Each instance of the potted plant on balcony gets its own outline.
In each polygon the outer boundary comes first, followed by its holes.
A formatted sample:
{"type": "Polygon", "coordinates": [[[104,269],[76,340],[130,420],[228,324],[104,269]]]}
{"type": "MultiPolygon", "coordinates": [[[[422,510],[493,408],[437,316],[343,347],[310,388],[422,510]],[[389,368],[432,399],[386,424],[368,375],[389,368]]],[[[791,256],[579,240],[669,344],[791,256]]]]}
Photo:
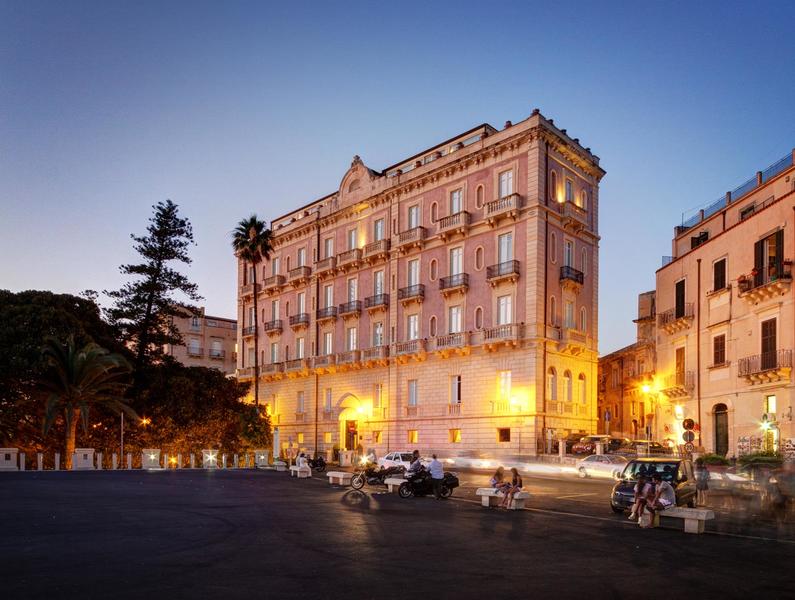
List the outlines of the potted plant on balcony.
{"type": "MultiPolygon", "coordinates": [[[[745,292],[749,290],[751,286],[752,279],[745,275],[741,275],[738,279],[738,286],[740,293],[745,292]]],[[[755,270],[751,274],[753,277],[755,274],[755,270]]]]}

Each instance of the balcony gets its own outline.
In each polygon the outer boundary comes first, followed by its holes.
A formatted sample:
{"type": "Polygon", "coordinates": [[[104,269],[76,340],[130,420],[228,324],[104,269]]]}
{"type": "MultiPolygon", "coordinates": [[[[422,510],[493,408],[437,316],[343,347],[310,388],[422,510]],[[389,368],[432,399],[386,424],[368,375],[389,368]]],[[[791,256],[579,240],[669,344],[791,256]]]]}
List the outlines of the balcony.
{"type": "Polygon", "coordinates": [[[305,412],[296,412],[295,415],[295,422],[300,423],[306,422],[307,421],[306,414],[305,412]]]}
{"type": "Polygon", "coordinates": [[[686,303],[678,309],[670,309],[658,314],[658,326],[669,334],[673,334],[688,328],[691,324],[694,316],[693,303],[686,303]]]}
{"type": "Polygon", "coordinates": [[[337,354],[337,365],[344,370],[354,367],[360,366],[360,351],[356,350],[350,350],[337,354]]]}
{"type": "Polygon", "coordinates": [[[203,348],[197,347],[192,347],[188,346],[187,351],[187,355],[190,357],[202,357],[203,355],[203,348]]]}
{"type": "Polygon", "coordinates": [[[262,286],[263,286],[263,291],[268,294],[278,292],[285,284],[285,276],[277,274],[264,279],[262,286]]]}
{"type": "Polygon", "coordinates": [[[221,349],[210,349],[208,353],[209,358],[215,360],[223,360],[225,357],[225,351],[221,349]]]}
{"type": "Polygon", "coordinates": [[[308,313],[298,313],[300,314],[293,315],[289,317],[289,322],[292,329],[296,330],[308,327],[310,321],[310,317],[308,313]]]}
{"type": "Polygon", "coordinates": [[[260,290],[260,284],[256,284],[250,283],[252,284],[246,284],[241,287],[241,294],[242,298],[251,297],[254,295],[255,291],[258,293],[260,290]]]}
{"type": "Polygon", "coordinates": [[[334,372],[336,363],[336,354],[324,354],[326,355],[315,356],[313,362],[313,366],[317,374],[321,374],[334,372]]]}
{"type": "Polygon", "coordinates": [[[336,266],[336,257],[332,256],[316,262],[314,268],[315,273],[319,279],[324,279],[334,274],[336,266]]]}
{"type": "Polygon", "coordinates": [[[322,415],[322,420],[325,421],[335,421],[337,418],[333,409],[328,409],[328,408],[323,410],[322,415]]]}
{"type": "Polygon", "coordinates": [[[662,393],[670,398],[676,398],[690,396],[694,388],[695,375],[693,371],[681,371],[665,377],[663,386],[662,393]]]}
{"type": "Polygon", "coordinates": [[[287,280],[288,283],[294,286],[299,286],[307,283],[311,275],[311,268],[307,266],[300,266],[288,271],[287,280]]]}
{"type": "Polygon", "coordinates": [[[337,306],[330,306],[316,310],[316,320],[319,322],[335,321],[337,317],[337,306]]]}
{"type": "Polygon", "coordinates": [[[507,196],[487,203],[485,209],[485,216],[487,221],[490,226],[494,226],[500,218],[509,218],[515,220],[521,207],[521,197],[517,194],[512,194],[507,196]]]}
{"type": "Polygon", "coordinates": [[[237,376],[238,380],[242,381],[251,380],[255,377],[255,367],[246,367],[237,370],[237,376]]]}
{"type": "Polygon", "coordinates": [[[450,416],[460,416],[461,412],[461,403],[451,403],[453,404],[448,404],[447,409],[447,414],[450,416]]]}
{"type": "Polygon", "coordinates": [[[283,363],[279,362],[274,362],[263,365],[260,367],[261,371],[260,373],[263,378],[267,381],[277,380],[282,378],[284,367],[283,363]]]}
{"type": "Polygon", "coordinates": [[[399,342],[395,344],[395,355],[396,361],[404,364],[413,358],[416,360],[424,360],[426,353],[426,344],[424,339],[417,339],[404,342],[399,342]]]}
{"type": "Polygon", "coordinates": [[[256,328],[257,327],[253,326],[242,327],[242,335],[244,338],[249,337],[253,337],[256,333],[256,328]]]}
{"type": "Polygon", "coordinates": [[[565,265],[560,267],[560,273],[559,280],[563,289],[565,290],[569,290],[575,293],[579,292],[584,282],[584,273],[571,266],[565,265]]]}
{"type": "Polygon", "coordinates": [[[389,294],[376,294],[376,295],[365,298],[364,306],[367,311],[371,313],[379,311],[385,311],[388,309],[389,301],[389,294]]]}
{"type": "Polygon", "coordinates": [[[419,415],[419,407],[415,405],[411,406],[407,406],[405,407],[406,411],[406,416],[409,417],[415,417],[419,415]]]}
{"type": "Polygon", "coordinates": [[[264,331],[268,336],[281,334],[283,330],[283,324],[282,320],[279,319],[275,320],[271,320],[263,324],[264,331]]]}
{"type": "Polygon", "coordinates": [[[397,235],[397,246],[401,252],[406,252],[415,247],[421,247],[426,237],[426,228],[419,226],[407,230],[397,235]]]}
{"type": "Polygon", "coordinates": [[[465,294],[469,286],[469,274],[465,273],[460,273],[440,278],[439,283],[439,289],[445,297],[455,293],[465,294]]]}
{"type": "Polygon", "coordinates": [[[471,219],[470,213],[466,211],[461,211],[454,214],[439,219],[437,226],[440,237],[444,240],[456,234],[465,234],[469,227],[471,219]]]}
{"type": "Polygon", "coordinates": [[[424,284],[417,284],[398,289],[398,300],[405,305],[414,302],[420,303],[424,300],[425,290],[424,284]]]}
{"type": "Polygon", "coordinates": [[[781,349],[775,351],[767,352],[757,355],[743,358],[738,361],[738,376],[744,378],[750,385],[785,380],[789,380],[792,366],[792,349],[781,349]]]}
{"type": "Polygon", "coordinates": [[[362,252],[361,248],[355,248],[338,254],[336,263],[339,270],[345,271],[356,268],[361,264],[362,252]]]}
{"type": "Polygon", "coordinates": [[[522,412],[522,407],[521,402],[505,400],[499,400],[495,401],[492,401],[492,413],[500,415],[511,414],[516,414],[522,412]]]}
{"type": "Polygon", "coordinates": [[[365,367],[381,366],[385,366],[388,364],[389,350],[388,346],[383,345],[369,348],[362,350],[361,355],[361,360],[365,367]]]}
{"type": "Polygon", "coordinates": [[[562,353],[566,353],[574,356],[578,356],[582,354],[587,350],[588,344],[588,337],[587,333],[570,327],[562,327],[558,333],[558,351],[562,353]]]}
{"type": "Polygon", "coordinates": [[[361,312],[362,308],[362,301],[356,300],[345,303],[339,305],[338,314],[345,319],[352,318],[358,318],[361,312]]]}
{"type": "Polygon", "coordinates": [[[514,323],[501,325],[483,330],[483,343],[487,351],[493,351],[502,346],[511,347],[517,347],[521,339],[523,332],[523,325],[514,323]]]}
{"type": "Polygon", "coordinates": [[[774,265],[769,273],[753,271],[750,275],[743,275],[738,278],[738,295],[751,304],[756,304],[761,301],[780,296],[788,292],[792,283],[792,261],[785,261],[780,265],[774,265]]]}
{"type": "Polygon", "coordinates": [[[520,270],[520,264],[518,260],[505,261],[495,265],[488,266],[486,275],[488,283],[493,287],[502,282],[507,281],[512,283],[518,281],[520,270]]]}
{"type": "Polygon", "coordinates": [[[291,378],[304,375],[308,375],[308,359],[300,358],[298,359],[289,360],[284,362],[284,372],[291,378]]]}
{"type": "Polygon", "coordinates": [[[564,229],[566,229],[576,233],[588,228],[588,221],[587,212],[571,201],[558,203],[558,210],[560,214],[564,229]]]}
{"type": "Polygon", "coordinates": [[[469,333],[465,332],[458,332],[439,336],[435,338],[435,350],[438,356],[445,358],[454,353],[462,355],[469,354],[470,349],[469,340],[469,333]]]}
{"type": "Polygon", "coordinates": [[[382,239],[368,244],[364,247],[363,256],[364,260],[369,264],[374,264],[382,260],[387,260],[391,244],[389,239],[382,239]]]}

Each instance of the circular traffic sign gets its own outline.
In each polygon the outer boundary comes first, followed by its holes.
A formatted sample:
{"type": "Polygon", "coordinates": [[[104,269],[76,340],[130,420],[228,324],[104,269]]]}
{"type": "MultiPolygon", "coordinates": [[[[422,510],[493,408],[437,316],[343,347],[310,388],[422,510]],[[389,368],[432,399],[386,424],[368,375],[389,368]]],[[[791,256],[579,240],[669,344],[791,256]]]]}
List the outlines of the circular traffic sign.
{"type": "Polygon", "coordinates": [[[695,427],[695,423],[693,419],[692,418],[688,418],[683,421],[682,425],[685,430],[691,430],[695,427]]]}
{"type": "Polygon", "coordinates": [[[684,447],[686,452],[691,453],[694,451],[695,447],[693,443],[687,442],[684,447]]]}
{"type": "Polygon", "coordinates": [[[689,443],[694,441],[695,437],[695,435],[693,431],[688,430],[688,431],[683,432],[682,437],[684,441],[689,443]]]}

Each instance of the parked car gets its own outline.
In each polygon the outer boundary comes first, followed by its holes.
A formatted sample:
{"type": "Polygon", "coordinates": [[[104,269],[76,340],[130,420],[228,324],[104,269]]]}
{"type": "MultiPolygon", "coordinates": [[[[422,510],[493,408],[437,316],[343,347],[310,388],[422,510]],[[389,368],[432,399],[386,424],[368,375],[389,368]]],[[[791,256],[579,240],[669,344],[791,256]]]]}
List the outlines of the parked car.
{"type": "Polygon", "coordinates": [[[613,437],[609,435],[591,435],[582,437],[579,442],[573,445],[572,450],[573,454],[593,454],[596,450],[596,446],[598,442],[602,442],[604,453],[612,453],[631,441],[626,438],[613,437]]]}
{"type": "MultiPolygon", "coordinates": [[[[579,443],[583,436],[583,432],[579,432],[570,434],[563,440],[565,444],[565,452],[570,455],[573,451],[573,448],[575,444],[579,443]]],[[[555,453],[559,452],[560,440],[554,439],[552,442],[552,452],[555,453]]]]}
{"type": "Polygon", "coordinates": [[[603,477],[617,479],[621,474],[629,461],[626,457],[618,455],[596,455],[594,454],[580,460],[577,464],[578,475],[582,478],[589,477],[603,477]]]}
{"type": "Polygon", "coordinates": [[[672,454],[672,449],[665,446],[656,441],[642,440],[626,440],[615,452],[619,454],[628,455],[637,455],[641,456],[652,455],[661,455],[672,454]]]}
{"type": "Polygon", "coordinates": [[[407,471],[412,461],[412,452],[408,451],[394,451],[396,452],[391,452],[382,457],[377,460],[377,464],[385,468],[396,467],[404,467],[407,471]]]}
{"type": "Polygon", "coordinates": [[[629,509],[634,502],[634,488],[640,474],[650,477],[657,473],[661,473],[663,480],[668,481],[674,488],[676,495],[677,505],[686,505],[694,508],[696,493],[696,484],[692,464],[690,460],[671,457],[641,457],[630,460],[624,469],[618,482],[614,485],[611,495],[611,507],[613,511],[619,513],[629,509]]]}

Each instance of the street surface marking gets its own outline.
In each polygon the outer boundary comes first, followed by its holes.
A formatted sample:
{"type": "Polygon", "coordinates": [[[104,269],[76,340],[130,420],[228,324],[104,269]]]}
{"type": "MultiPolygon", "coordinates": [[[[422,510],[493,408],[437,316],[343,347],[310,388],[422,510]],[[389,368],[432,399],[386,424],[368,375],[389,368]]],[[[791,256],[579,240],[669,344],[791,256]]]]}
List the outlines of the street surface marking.
{"type": "Polygon", "coordinates": [[[582,497],[587,496],[594,496],[598,494],[594,493],[574,493],[576,494],[571,494],[563,495],[556,497],[559,499],[570,499],[582,497]]]}

